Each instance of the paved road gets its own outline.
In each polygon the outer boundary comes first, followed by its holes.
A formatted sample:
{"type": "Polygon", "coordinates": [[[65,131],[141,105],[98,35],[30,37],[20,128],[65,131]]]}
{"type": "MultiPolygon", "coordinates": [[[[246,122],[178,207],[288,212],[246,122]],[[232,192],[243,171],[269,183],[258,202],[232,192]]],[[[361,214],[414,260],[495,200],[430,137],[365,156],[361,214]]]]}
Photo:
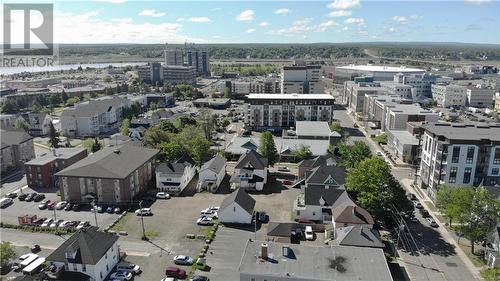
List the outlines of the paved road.
{"type": "MultiPolygon", "coordinates": [[[[450,244],[448,240],[444,238],[441,232],[446,230],[431,228],[428,223],[417,213],[418,223],[410,225],[410,232],[414,239],[415,243],[411,240],[410,234],[407,233],[403,238],[406,244],[402,244],[399,250],[400,257],[399,261],[401,265],[405,267],[411,280],[440,281],[438,280],[455,281],[464,281],[477,280],[457,253],[454,245],[450,244]],[[406,251],[404,246],[402,245],[406,245],[406,251]]],[[[348,114],[346,110],[334,110],[334,118],[340,122],[345,131],[349,133],[352,140],[361,140],[368,144],[374,154],[378,149],[371,140],[370,140],[359,130],[353,127],[353,120],[348,114]]],[[[413,180],[413,172],[411,168],[393,167],[391,172],[397,180],[407,182],[413,180]]]]}

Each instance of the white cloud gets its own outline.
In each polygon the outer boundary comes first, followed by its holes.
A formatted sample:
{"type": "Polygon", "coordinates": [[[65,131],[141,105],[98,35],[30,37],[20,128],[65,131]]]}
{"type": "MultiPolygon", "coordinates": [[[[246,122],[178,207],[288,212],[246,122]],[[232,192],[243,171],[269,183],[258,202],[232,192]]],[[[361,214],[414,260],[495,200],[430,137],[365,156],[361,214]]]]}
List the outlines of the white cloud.
{"type": "Polygon", "coordinates": [[[474,4],[479,5],[487,3],[492,3],[496,0],[464,0],[466,4],[467,3],[470,4],[474,4]]]}
{"type": "Polygon", "coordinates": [[[359,0],[335,0],[335,1],[331,3],[326,7],[333,9],[340,9],[340,10],[356,8],[360,7],[361,1],[359,0]]]}
{"type": "Polygon", "coordinates": [[[285,8],[282,8],[277,10],[273,13],[281,15],[286,15],[290,13],[291,11],[289,9],[285,8]]]}
{"type": "Polygon", "coordinates": [[[259,26],[264,27],[269,26],[269,23],[264,21],[265,22],[261,22],[259,25],[259,26]]]}
{"type": "Polygon", "coordinates": [[[94,2],[102,2],[114,4],[119,4],[124,3],[127,1],[125,0],[91,0],[94,2]]]}
{"type": "Polygon", "coordinates": [[[348,10],[335,10],[337,11],[333,11],[328,14],[329,17],[348,17],[352,15],[352,12],[348,10]]]}
{"type": "Polygon", "coordinates": [[[146,9],[142,11],[137,15],[141,16],[154,17],[161,17],[165,16],[165,13],[163,12],[158,12],[154,9],[146,9]]]}
{"type": "Polygon", "coordinates": [[[190,22],[200,23],[204,23],[211,22],[210,18],[206,17],[191,17],[187,20],[190,22]]]}
{"type": "Polygon", "coordinates": [[[242,12],[235,18],[239,21],[251,21],[253,20],[255,16],[255,12],[252,10],[246,10],[242,12]]]}
{"type": "Polygon", "coordinates": [[[350,24],[364,25],[365,23],[364,19],[362,18],[349,18],[345,20],[345,23],[350,24]]]}
{"type": "Polygon", "coordinates": [[[387,30],[392,33],[397,32],[397,29],[393,27],[391,27],[387,30]]]}
{"type": "Polygon", "coordinates": [[[219,11],[222,9],[220,7],[216,7],[209,10],[213,11],[219,11]]]}
{"type": "Polygon", "coordinates": [[[296,36],[304,33],[311,32],[323,32],[331,28],[338,26],[337,22],[332,21],[328,21],[317,24],[311,24],[311,18],[305,18],[298,20],[294,21],[292,25],[286,28],[270,30],[265,34],[276,35],[281,35],[289,37],[296,36]]]}
{"type": "Polygon", "coordinates": [[[252,28],[250,29],[249,29],[245,32],[249,33],[253,33],[257,30],[252,28]]]}
{"type": "Polygon", "coordinates": [[[350,29],[348,27],[344,27],[343,26],[342,31],[346,31],[350,29]]]}
{"type": "Polygon", "coordinates": [[[318,24],[315,31],[318,32],[323,32],[327,30],[329,28],[336,27],[338,24],[335,22],[330,20],[330,21],[325,22],[318,24]]]}
{"type": "Polygon", "coordinates": [[[397,22],[404,25],[404,24],[408,24],[410,21],[422,19],[423,17],[419,15],[412,15],[410,16],[394,16],[392,19],[397,22]]]}

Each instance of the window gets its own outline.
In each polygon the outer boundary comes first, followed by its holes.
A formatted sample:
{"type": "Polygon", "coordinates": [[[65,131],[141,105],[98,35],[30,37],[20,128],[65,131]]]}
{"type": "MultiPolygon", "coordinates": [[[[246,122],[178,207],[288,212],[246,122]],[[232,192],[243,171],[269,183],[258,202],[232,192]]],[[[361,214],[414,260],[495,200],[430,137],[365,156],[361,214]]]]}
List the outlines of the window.
{"type": "Polygon", "coordinates": [[[76,264],[72,264],[73,266],[73,271],[77,271],[77,265],[76,264]]]}
{"type": "Polygon", "coordinates": [[[84,264],[82,264],[82,271],[85,272],[86,272],[86,265],[84,264]]]}
{"type": "Polygon", "coordinates": [[[460,152],[460,147],[458,146],[454,147],[453,148],[452,159],[452,163],[457,163],[459,162],[460,152]]]}
{"type": "Polygon", "coordinates": [[[491,172],[492,175],[498,175],[499,173],[499,168],[493,168],[491,172]]]}
{"type": "Polygon", "coordinates": [[[471,179],[471,175],[472,169],[471,167],[466,167],[464,171],[463,182],[463,184],[469,184],[471,179]]]}
{"type": "Polygon", "coordinates": [[[449,183],[455,183],[456,181],[456,177],[458,168],[456,167],[451,167],[450,170],[449,183]]]}
{"type": "Polygon", "coordinates": [[[497,147],[495,150],[494,161],[493,159],[493,164],[500,164],[500,147],[497,147]]]}
{"type": "Polygon", "coordinates": [[[471,146],[469,147],[468,147],[467,151],[466,164],[472,164],[473,162],[474,155],[475,149],[475,147],[471,146]]]}

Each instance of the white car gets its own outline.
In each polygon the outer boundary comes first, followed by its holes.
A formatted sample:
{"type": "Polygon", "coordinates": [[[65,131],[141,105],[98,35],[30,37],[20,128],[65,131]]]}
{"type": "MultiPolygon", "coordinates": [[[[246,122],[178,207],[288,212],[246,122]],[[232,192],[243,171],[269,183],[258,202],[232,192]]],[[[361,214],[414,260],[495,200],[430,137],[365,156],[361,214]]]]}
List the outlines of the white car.
{"type": "Polygon", "coordinates": [[[47,219],[42,223],[41,227],[49,227],[54,220],[52,219],[47,219]]]}
{"type": "Polygon", "coordinates": [[[132,278],[132,273],[123,271],[118,271],[112,274],[111,274],[110,278],[112,279],[125,280],[131,280],[132,278]]]}
{"type": "Polygon", "coordinates": [[[50,228],[55,228],[59,226],[63,221],[64,220],[57,220],[59,221],[54,221],[50,224],[50,228]]]}
{"type": "Polygon", "coordinates": [[[135,214],[138,216],[148,216],[153,214],[151,208],[141,208],[143,209],[139,209],[135,211],[135,214]]]}
{"type": "Polygon", "coordinates": [[[57,210],[61,210],[65,208],[64,207],[69,203],[66,201],[60,201],[62,202],[58,202],[55,207],[57,210]]]}
{"type": "Polygon", "coordinates": [[[81,221],[83,222],[80,222],[76,228],[78,230],[91,225],[90,224],[90,223],[86,221],[81,221]]]}
{"type": "Polygon", "coordinates": [[[202,217],[198,219],[197,222],[198,225],[213,225],[213,219],[209,217],[202,217]]]}
{"type": "Polygon", "coordinates": [[[161,199],[170,199],[170,195],[168,193],[164,192],[159,192],[156,194],[156,198],[161,199]]]}
{"type": "Polygon", "coordinates": [[[382,151],[378,150],[377,152],[376,150],[376,155],[379,156],[383,156],[383,155],[382,151]]]}
{"type": "Polygon", "coordinates": [[[314,240],[314,234],[311,226],[306,226],[305,231],[305,239],[308,240],[314,240]]]}
{"type": "Polygon", "coordinates": [[[117,266],[117,270],[120,271],[130,272],[134,274],[140,274],[142,271],[139,265],[138,265],[131,263],[127,263],[123,262],[125,263],[119,263],[117,266]]]}
{"type": "Polygon", "coordinates": [[[64,221],[60,223],[58,227],[61,228],[66,228],[70,226],[71,221],[64,221]]]}
{"type": "Polygon", "coordinates": [[[217,211],[212,210],[211,208],[209,208],[202,210],[200,213],[201,217],[202,216],[214,218],[218,218],[218,215],[217,211]]]}

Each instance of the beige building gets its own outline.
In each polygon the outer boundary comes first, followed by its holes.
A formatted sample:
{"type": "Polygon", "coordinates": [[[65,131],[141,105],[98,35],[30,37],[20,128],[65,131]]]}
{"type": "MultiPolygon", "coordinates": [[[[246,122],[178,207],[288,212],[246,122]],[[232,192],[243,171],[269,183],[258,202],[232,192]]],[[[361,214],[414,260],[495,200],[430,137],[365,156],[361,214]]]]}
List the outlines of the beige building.
{"type": "Polygon", "coordinates": [[[5,127],[0,130],[1,148],[0,159],[1,165],[1,169],[2,173],[6,172],[11,169],[14,169],[23,167],[25,162],[35,158],[34,146],[33,142],[33,138],[22,129],[17,129],[5,127]]]}

